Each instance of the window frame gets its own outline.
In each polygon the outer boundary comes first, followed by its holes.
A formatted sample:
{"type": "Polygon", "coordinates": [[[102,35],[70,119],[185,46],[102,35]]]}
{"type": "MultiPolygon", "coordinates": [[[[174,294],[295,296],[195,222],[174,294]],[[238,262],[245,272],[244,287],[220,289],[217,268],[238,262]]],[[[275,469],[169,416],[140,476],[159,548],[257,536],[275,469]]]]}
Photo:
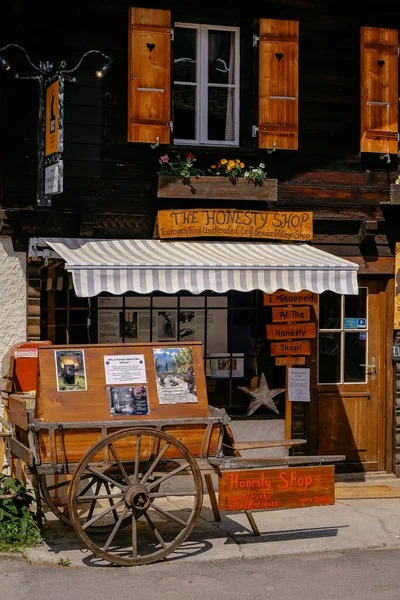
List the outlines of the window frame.
{"type": "Polygon", "coordinates": [[[366,328],[354,329],[345,328],[344,324],[345,314],[345,294],[338,294],[341,296],[340,311],[340,321],[341,327],[332,329],[320,328],[318,319],[317,357],[317,386],[349,385],[364,385],[368,383],[368,374],[366,366],[365,369],[365,377],[363,381],[344,381],[345,371],[345,333],[354,333],[366,332],[365,357],[366,364],[368,363],[369,349],[369,308],[369,290],[367,286],[360,286],[360,289],[366,289],[366,328]],[[320,382],[319,378],[320,372],[320,333],[340,333],[340,381],[332,382],[320,382]]]}
{"type": "Polygon", "coordinates": [[[196,82],[188,82],[176,81],[173,73],[172,85],[173,91],[176,85],[188,85],[196,88],[196,113],[195,117],[196,139],[173,138],[173,144],[184,146],[219,146],[240,147],[240,27],[180,22],[176,22],[173,29],[181,28],[197,30],[196,49],[196,82]],[[210,31],[228,31],[235,34],[235,71],[234,84],[217,84],[208,82],[208,33],[210,31]],[[234,88],[234,140],[213,140],[208,137],[208,87],[234,88]]]}

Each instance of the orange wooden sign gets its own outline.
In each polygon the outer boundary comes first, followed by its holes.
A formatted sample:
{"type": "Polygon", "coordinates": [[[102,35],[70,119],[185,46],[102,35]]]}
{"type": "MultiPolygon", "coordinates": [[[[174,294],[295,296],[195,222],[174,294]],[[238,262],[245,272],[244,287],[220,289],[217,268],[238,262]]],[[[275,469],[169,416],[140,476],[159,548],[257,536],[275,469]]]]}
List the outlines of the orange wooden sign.
{"type": "Polygon", "coordinates": [[[315,323],[306,323],[302,324],[290,324],[270,325],[266,325],[266,336],[268,340],[282,340],[291,339],[312,338],[316,338],[316,330],[315,323]]]}
{"type": "Polygon", "coordinates": [[[305,306],[305,307],[296,308],[290,307],[272,307],[272,322],[276,323],[277,322],[301,322],[310,320],[310,307],[305,306]]]}
{"type": "Polygon", "coordinates": [[[306,357],[304,356],[289,356],[285,357],[279,357],[275,358],[275,366],[288,366],[288,367],[296,365],[301,366],[305,366],[306,362],[306,357]]]}
{"type": "Polygon", "coordinates": [[[157,216],[158,232],[161,239],[166,238],[219,237],[234,237],[264,239],[277,239],[290,241],[310,241],[313,237],[313,217],[312,212],[283,212],[209,208],[211,209],[179,209],[158,211],[157,216]]]}
{"type": "Polygon", "coordinates": [[[297,292],[288,292],[284,290],[279,290],[271,294],[264,293],[264,305],[267,306],[294,305],[316,305],[318,301],[318,295],[314,293],[304,290],[297,292]]]}
{"type": "Polygon", "coordinates": [[[311,354],[311,348],[309,340],[299,340],[297,341],[273,342],[271,344],[271,356],[301,355],[307,355],[311,354]]]}
{"type": "Polygon", "coordinates": [[[46,100],[45,109],[45,156],[48,156],[59,151],[59,141],[58,137],[59,131],[59,81],[57,80],[47,87],[45,96],[46,100]]]}
{"type": "Polygon", "coordinates": [[[266,510],[300,508],[315,506],[334,505],[335,498],[334,466],[319,466],[315,467],[282,468],[259,470],[250,470],[223,472],[219,479],[219,508],[226,511],[255,510],[259,509],[266,510]]]}

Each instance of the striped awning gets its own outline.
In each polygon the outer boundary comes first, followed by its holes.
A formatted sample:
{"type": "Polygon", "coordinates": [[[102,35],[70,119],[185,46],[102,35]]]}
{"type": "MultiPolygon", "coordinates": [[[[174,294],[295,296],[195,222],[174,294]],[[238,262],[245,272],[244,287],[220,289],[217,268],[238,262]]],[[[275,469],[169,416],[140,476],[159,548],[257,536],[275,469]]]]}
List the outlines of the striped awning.
{"type": "Polygon", "coordinates": [[[155,291],[170,293],[187,290],[195,294],[208,290],[222,293],[232,289],[245,292],[257,289],[270,293],[282,288],[293,293],[304,289],[317,293],[330,290],[340,294],[358,294],[357,273],[358,265],[305,244],[287,243],[221,242],[141,240],[116,240],[53,238],[38,239],[38,246],[44,243],[52,248],[66,263],[65,268],[72,273],[74,286],[77,296],[90,297],[105,291],[117,295],[130,291],[145,294],[155,291]]]}

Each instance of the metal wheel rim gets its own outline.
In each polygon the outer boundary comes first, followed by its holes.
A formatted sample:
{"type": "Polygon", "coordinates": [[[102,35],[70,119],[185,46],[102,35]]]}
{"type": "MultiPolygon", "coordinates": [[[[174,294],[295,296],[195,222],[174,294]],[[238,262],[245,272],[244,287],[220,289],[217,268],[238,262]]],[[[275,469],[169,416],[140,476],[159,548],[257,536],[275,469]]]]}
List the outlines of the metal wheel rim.
{"type": "MultiPolygon", "coordinates": [[[[72,479],[68,501],[69,510],[74,529],[85,545],[96,555],[112,563],[124,566],[135,566],[155,562],[165,557],[172,552],[187,539],[193,530],[199,516],[203,500],[203,485],[200,470],[195,459],[186,447],[177,439],[162,431],[154,429],[134,427],[111,434],[93,446],[80,461],[72,479]],[[130,436],[142,437],[147,436],[163,440],[170,446],[174,446],[182,455],[186,459],[189,472],[193,479],[195,486],[194,502],[188,519],[183,530],[167,546],[146,555],[132,558],[126,558],[112,554],[95,544],[89,537],[86,532],[90,533],[89,528],[83,529],[77,513],[77,495],[80,478],[93,458],[107,446],[109,447],[115,442],[130,436]]],[[[135,512],[132,508],[132,516],[135,512]]]]}

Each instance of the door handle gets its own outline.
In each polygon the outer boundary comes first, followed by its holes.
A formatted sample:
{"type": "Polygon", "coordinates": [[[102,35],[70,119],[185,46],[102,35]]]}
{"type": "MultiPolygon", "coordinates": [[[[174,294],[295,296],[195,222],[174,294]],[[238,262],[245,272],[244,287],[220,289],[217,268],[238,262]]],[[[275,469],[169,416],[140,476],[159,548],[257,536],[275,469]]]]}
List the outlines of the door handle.
{"type": "Polygon", "coordinates": [[[366,369],[371,369],[370,376],[371,374],[371,380],[374,381],[375,381],[376,377],[376,362],[375,357],[371,357],[371,364],[365,364],[363,363],[359,365],[362,366],[366,367],[366,369]]]}

